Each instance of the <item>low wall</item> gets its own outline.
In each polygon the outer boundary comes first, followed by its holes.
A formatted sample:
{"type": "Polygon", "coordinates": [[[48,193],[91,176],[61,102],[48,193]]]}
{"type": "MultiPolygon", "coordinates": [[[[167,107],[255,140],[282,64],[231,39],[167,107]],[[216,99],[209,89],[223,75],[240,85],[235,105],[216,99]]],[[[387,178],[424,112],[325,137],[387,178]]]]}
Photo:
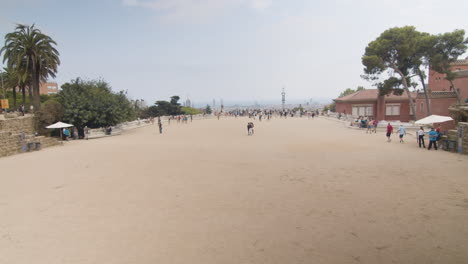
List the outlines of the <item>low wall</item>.
{"type": "Polygon", "coordinates": [[[13,134],[19,134],[23,131],[27,134],[33,134],[35,131],[35,125],[34,116],[25,116],[23,117],[19,117],[10,119],[0,120],[0,131],[3,132],[10,132],[13,134]]]}
{"type": "Polygon", "coordinates": [[[459,122],[458,125],[458,147],[460,152],[460,146],[461,148],[461,153],[464,154],[468,154],[468,123],[466,122],[459,122]]]}
{"type": "Polygon", "coordinates": [[[33,116],[22,117],[14,118],[10,119],[0,120],[0,157],[8,156],[28,151],[28,146],[33,147],[32,149],[36,149],[36,145],[40,145],[41,148],[44,148],[60,144],[57,139],[48,137],[34,135],[35,127],[35,121],[33,116]]]}

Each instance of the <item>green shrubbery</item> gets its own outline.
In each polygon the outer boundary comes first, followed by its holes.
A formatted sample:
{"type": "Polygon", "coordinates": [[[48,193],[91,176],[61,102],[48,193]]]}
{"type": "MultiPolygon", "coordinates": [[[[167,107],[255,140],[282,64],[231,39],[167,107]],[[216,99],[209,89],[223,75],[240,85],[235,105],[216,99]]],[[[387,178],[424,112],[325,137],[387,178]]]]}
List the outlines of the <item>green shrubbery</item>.
{"type": "Polygon", "coordinates": [[[42,104],[42,109],[36,112],[38,119],[38,132],[47,133],[44,127],[60,120],[61,121],[72,124],[77,128],[80,135],[82,135],[83,129],[86,125],[90,128],[113,126],[123,122],[136,119],[135,108],[123,91],[117,93],[112,91],[108,83],[102,80],[96,80],[86,81],[78,78],[62,85],[62,90],[55,96],[49,96],[47,101],[42,104]]]}

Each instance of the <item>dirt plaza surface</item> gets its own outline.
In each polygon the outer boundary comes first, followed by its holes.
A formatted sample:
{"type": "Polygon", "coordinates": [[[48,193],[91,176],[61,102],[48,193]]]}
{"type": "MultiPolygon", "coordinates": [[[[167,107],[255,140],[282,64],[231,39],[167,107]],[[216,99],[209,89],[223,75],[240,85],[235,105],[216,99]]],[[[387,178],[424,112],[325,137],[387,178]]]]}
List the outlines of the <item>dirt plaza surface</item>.
{"type": "Polygon", "coordinates": [[[339,123],[324,119],[291,118],[255,121],[255,134],[247,137],[247,118],[196,120],[189,124],[165,123],[162,136],[155,125],[129,131],[120,136],[66,143],[65,145],[0,159],[0,263],[43,264],[89,264],[93,263],[138,264],[168,263],[172,264],[327,263],[468,263],[468,156],[417,148],[414,136],[407,135],[405,144],[400,144],[395,134],[391,143],[387,143],[384,133],[368,134],[363,131],[348,129],[339,123]]]}

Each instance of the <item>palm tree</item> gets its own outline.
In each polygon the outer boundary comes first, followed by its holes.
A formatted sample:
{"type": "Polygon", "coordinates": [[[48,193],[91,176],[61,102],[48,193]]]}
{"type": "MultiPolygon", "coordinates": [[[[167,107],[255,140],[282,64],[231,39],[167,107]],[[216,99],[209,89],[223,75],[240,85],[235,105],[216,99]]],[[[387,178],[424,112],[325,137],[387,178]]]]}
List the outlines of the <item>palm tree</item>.
{"type": "Polygon", "coordinates": [[[7,66],[18,72],[24,73],[26,76],[31,75],[31,81],[33,100],[33,105],[36,110],[40,109],[40,97],[39,90],[40,82],[50,77],[54,78],[57,71],[58,65],[60,65],[59,54],[55,47],[57,44],[53,39],[43,33],[33,25],[30,26],[18,24],[14,32],[6,34],[5,39],[5,46],[0,51],[0,55],[4,52],[3,62],[7,62],[7,66]]]}

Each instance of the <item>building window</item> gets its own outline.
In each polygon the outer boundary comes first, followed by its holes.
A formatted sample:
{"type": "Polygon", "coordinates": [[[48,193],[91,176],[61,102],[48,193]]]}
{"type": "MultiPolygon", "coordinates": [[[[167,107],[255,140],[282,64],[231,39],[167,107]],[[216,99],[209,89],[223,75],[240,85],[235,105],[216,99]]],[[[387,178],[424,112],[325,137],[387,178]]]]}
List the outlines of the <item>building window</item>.
{"type": "Polygon", "coordinates": [[[372,105],[353,105],[352,110],[352,115],[355,116],[373,116],[373,109],[372,105]]]}
{"type": "Polygon", "coordinates": [[[47,88],[51,90],[55,90],[57,88],[54,86],[48,86],[47,88]]]}
{"type": "Polygon", "coordinates": [[[424,104],[422,101],[420,104],[420,111],[423,112],[424,110],[424,104]]]}
{"type": "Polygon", "coordinates": [[[387,104],[386,107],[386,115],[389,116],[396,116],[400,115],[400,104],[387,104]]]}

